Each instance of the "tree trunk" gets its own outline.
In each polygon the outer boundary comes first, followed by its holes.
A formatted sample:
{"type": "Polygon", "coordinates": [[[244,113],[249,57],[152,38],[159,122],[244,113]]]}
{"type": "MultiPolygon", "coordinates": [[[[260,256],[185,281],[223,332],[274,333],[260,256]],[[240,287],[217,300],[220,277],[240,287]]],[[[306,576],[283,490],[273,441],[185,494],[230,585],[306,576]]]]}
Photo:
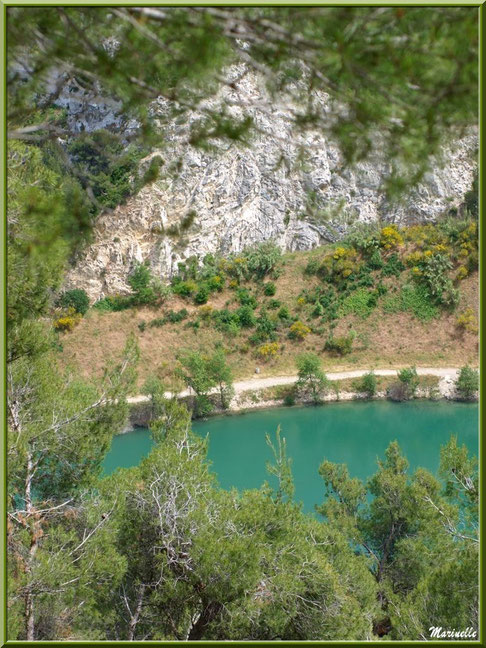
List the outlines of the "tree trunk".
{"type": "MultiPolygon", "coordinates": [[[[27,455],[27,472],[25,482],[25,497],[26,517],[29,522],[28,527],[31,537],[29,551],[25,569],[26,575],[31,576],[33,563],[38,546],[38,541],[40,530],[40,522],[36,520],[35,513],[33,509],[31,489],[32,489],[32,480],[34,472],[34,468],[31,451],[27,455]]],[[[34,641],[35,637],[34,596],[30,584],[27,584],[26,592],[24,598],[24,609],[26,636],[26,641],[34,641]]]]}
{"type": "Polygon", "coordinates": [[[205,629],[209,624],[218,614],[222,610],[222,605],[218,602],[209,602],[204,608],[201,614],[191,628],[187,638],[189,641],[202,639],[205,629]]]}
{"type": "Polygon", "coordinates": [[[133,641],[134,639],[136,627],[138,623],[140,616],[143,600],[145,588],[145,584],[142,584],[139,589],[137,600],[137,605],[134,613],[130,619],[127,638],[129,641],[133,641]]]}

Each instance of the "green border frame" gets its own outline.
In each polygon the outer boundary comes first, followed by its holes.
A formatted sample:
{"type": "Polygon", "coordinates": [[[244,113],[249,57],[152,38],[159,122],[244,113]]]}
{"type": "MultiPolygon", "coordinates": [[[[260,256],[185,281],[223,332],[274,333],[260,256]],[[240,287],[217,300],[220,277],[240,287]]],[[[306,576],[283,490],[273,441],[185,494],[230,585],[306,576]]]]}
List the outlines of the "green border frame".
{"type": "MultiPolygon", "coordinates": [[[[119,0],[108,2],[66,0],[62,2],[37,2],[30,0],[0,0],[0,32],[2,39],[3,62],[1,66],[0,101],[2,153],[2,162],[6,161],[7,141],[7,104],[6,81],[7,37],[6,31],[8,7],[91,6],[95,7],[128,6],[270,6],[278,7],[329,6],[355,7],[378,6],[419,6],[430,7],[465,6],[478,8],[479,68],[479,100],[478,107],[479,141],[478,161],[479,175],[479,281],[480,293],[479,316],[480,326],[483,319],[483,296],[482,267],[484,244],[484,230],[482,220],[482,210],[484,202],[483,161],[484,157],[483,114],[483,76],[484,54],[483,40],[485,17],[484,0],[464,0],[460,2],[452,0],[444,0],[424,2],[420,0],[387,0],[383,2],[370,0],[350,0],[339,2],[327,2],[320,0],[309,0],[302,2],[295,0],[263,0],[259,2],[244,0],[233,2],[226,0],[200,0],[196,2],[181,0],[150,2],[126,2],[119,0]]],[[[6,393],[6,310],[7,306],[6,211],[7,176],[6,164],[4,164],[0,182],[0,200],[3,217],[0,226],[1,254],[0,263],[0,285],[4,288],[0,301],[0,316],[1,350],[0,377],[3,389],[0,405],[0,419],[2,426],[0,437],[0,454],[3,459],[3,476],[0,487],[1,502],[0,533],[2,551],[0,563],[0,583],[4,585],[0,610],[0,646],[22,646],[35,645],[60,646],[79,645],[83,646],[150,645],[176,646],[186,643],[190,645],[211,645],[230,644],[234,646],[263,645],[351,645],[362,644],[373,645],[373,642],[340,640],[330,641],[195,641],[191,642],[157,641],[132,642],[128,641],[34,641],[7,641],[7,572],[6,568],[7,556],[6,530],[7,462],[6,452],[7,434],[6,393]]],[[[479,517],[480,541],[479,564],[479,619],[483,618],[484,606],[482,601],[484,564],[481,553],[484,546],[482,541],[483,501],[481,497],[479,517]]],[[[480,625],[478,639],[474,641],[428,641],[431,645],[481,646],[486,645],[484,628],[480,625]]],[[[479,470],[481,495],[484,482],[482,470],[483,448],[482,438],[483,420],[482,400],[480,397],[478,410],[479,424],[479,470]]],[[[479,337],[480,394],[482,394],[483,383],[482,364],[484,347],[481,334],[479,337]]],[[[393,645],[416,645],[424,642],[383,640],[375,643],[393,645]]]]}

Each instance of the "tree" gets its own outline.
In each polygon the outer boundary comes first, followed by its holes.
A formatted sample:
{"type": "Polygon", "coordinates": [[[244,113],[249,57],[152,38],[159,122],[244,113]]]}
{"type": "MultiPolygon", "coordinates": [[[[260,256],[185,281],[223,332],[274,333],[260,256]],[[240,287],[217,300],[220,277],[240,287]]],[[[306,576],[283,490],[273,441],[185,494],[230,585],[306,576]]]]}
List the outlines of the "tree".
{"type": "MultiPolygon", "coordinates": [[[[125,396],[134,383],[134,367],[138,354],[135,342],[130,340],[120,363],[107,369],[100,385],[86,383],[75,376],[60,371],[53,350],[43,351],[38,343],[35,354],[19,355],[9,363],[7,388],[8,408],[8,466],[9,544],[15,569],[11,572],[10,591],[19,602],[17,619],[19,636],[30,641],[44,637],[51,638],[52,628],[44,630],[43,625],[49,617],[49,602],[54,595],[61,594],[69,599],[73,587],[88,588],[90,565],[96,553],[96,539],[88,543],[103,525],[103,518],[95,523],[88,512],[95,499],[86,494],[94,485],[101,469],[101,463],[113,436],[122,426],[127,415],[125,396]],[[63,516],[74,523],[60,524],[63,516]],[[88,548],[94,554],[86,555],[88,548]]],[[[37,341],[30,337],[32,345],[37,341]]]]}
{"type": "Polygon", "coordinates": [[[216,382],[211,372],[207,359],[199,351],[191,351],[182,354],[179,360],[182,366],[179,371],[181,377],[187,386],[195,392],[195,412],[196,416],[203,416],[212,410],[212,405],[209,396],[210,391],[216,386],[216,382]]]}
{"type": "Polygon", "coordinates": [[[371,570],[378,587],[378,596],[382,611],[374,617],[374,633],[392,639],[429,638],[429,626],[441,625],[448,627],[477,627],[478,599],[477,584],[477,473],[474,462],[469,459],[465,448],[459,449],[453,438],[441,452],[440,475],[447,480],[445,488],[428,471],[419,468],[412,476],[407,475],[408,463],[395,441],[385,451],[385,461],[378,461],[378,472],[369,479],[366,488],[359,480],[350,478],[346,467],[326,461],[318,469],[325,482],[327,497],[318,509],[330,525],[344,531],[352,544],[369,557],[371,570]],[[451,592],[450,578],[457,579],[458,588],[451,592]]]}
{"type": "Polygon", "coordinates": [[[208,369],[219,390],[220,400],[222,409],[227,409],[234,394],[232,371],[226,361],[226,357],[223,349],[218,348],[208,360],[208,369]]]}
{"type": "Polygon", "coordinates": [[[456,389],[461,399],[468,400],[472,400],[475,396],[479,388],[479,376],[478,371],[473,369],[469,366],[465,366],[460,369],[458,377],[456,381],[456,389]]]}
{"type": "Polygon", "coordinates": [[[89,308],[89,298],[87,294],[84,290],[80,289],[75,289],[64,292],[61,296],[58,301],[59,305],[65,308],[69,308],[70,307],[74,308],[76,312],[82,315],[86,313],[89,308]]]}
{"type": "Polygon", "coordinates": [[[310,352],[301,354],[297,357],[298,379],[296,383],[296,389],[298,394],[302,397],[311,397],[313,403],[318,404],[321,400],[322,396],[329,390],[330,383],[326,375],[322,370],[321,365],[321,358],[310,352]]]}

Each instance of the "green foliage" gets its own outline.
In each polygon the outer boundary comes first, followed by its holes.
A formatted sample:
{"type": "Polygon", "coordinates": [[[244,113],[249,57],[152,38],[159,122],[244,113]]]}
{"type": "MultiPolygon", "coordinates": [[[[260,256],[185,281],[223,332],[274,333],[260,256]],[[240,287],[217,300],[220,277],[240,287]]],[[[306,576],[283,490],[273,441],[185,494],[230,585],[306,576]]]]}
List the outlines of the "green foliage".
{"type": "Polygon", "coordinates": [[[87,294],[84,290],[80,289],[73,289],[63,293],[58,300],[58,305],[65,308],[72,307],[78,313],[82,315],[86,313],[89,308],[89,299],[87,294]]]}
{"type": "Polygon", "coordinates": [[[412,312],[415,317],[423,321],[428,321],[439,316],[439,311],[436,305],[435,306],[426,287],[421,284],[405,284],[398,295],[389,295],[383,302],[383,310],[388,313],[408,311],[412,312]]]}
{"type": "Polygon", "coordinates": [[[397,374],[399,381],[406,385],[409,389],[412,396],[414,395],[419,385],[419,380],[417,372],[415,367],[410,367],[408,368],[404,368],[398,371],[397,374]]]}
{"type": "Polygon", "coordinates": [[[176,280],[178,281],[173,281],[172,286],[173,293],[183,297],[188,297],[195,293],[197,289],[197,285],[194,281],[190,280],[184,281],[176,280]]]}
{"type": "Polygon", "coordinates": [[[439,473],[446,482],[445,488],[428,472],[420,468],[412,475],[408,475],[408,463],[396,442],[389,443],[384,461],[378,461],[378,470],[365,487],[359,480],[350,478],[346,466],[324,461],[319,471],[324,480],[327,496],[319,510],[333,528],[343,529],[357,551],[366,555],[376,582],[381,613],[376,613],[374,625],[377,633],[381,627],[389,640],[410,638],[421,634],[428,636],[430,626],[437,624],[447,627],[477,626],[477,509],[476,498],[477,473],[464,448],[458,449],[456,440],[452,439],[441,452],[441,465],[439,473]],[[449,577],[462,584],[460,597],[451,591],[449,577]],[[466,515],[468,532],[461,530],[466,515]],[[451,559],[443,562],[445,554],[451,559]]]}
{"type": "Polygon", "coordinates": [[[266,276],[275,271],[281,258],[281,249],[271,241],[267,241],[245,249],[243,255],[246,261],[246,265],[247,271],[246,275],[248,279],[252,277],[258,280],[262,279],[266,276]]]}
{"type": "Polygon", "coordinates": [[[97,301],[93,304],[93,308],[105,312],[116,312],[124,310],[132,307],[133,303],[132,298],[128,296],[116,295],[112,296],[105,297],[97,301]]]}
{"type": "Polygon", "coordinates": [[[136,171],[138,160],[142,153],[132,146],[126,147],[118,136],[105,130],[100,130],[92,133],[81,134],[70,142],[68,146],[68,152],[84,182],[91,187],[95,198],[99,204],[105,207],[113,208],[123,203],[135,188],[132,181],[132,177],[136,171]]]}
{"type": "Polygon", "coordinates": [[[460,369],[458,377],[456,381],[456,390],[461,399],[470,400],[474,398],[479,388],[479,376],[478,371],[468,366],[465,366],[460,369]]]}
{"type": "Polygon", "coordinates": [[[401,273],[406,269],[404,265],[397,254],[393,252],[389,257],[386,262],[382,265],[382,269],[381,271],[383,276],[392,276],[399,277],[401,273]]]}
{"type": "Polygon", "coordinates": [[[250,293],[248,289],[242,289],[237,289],[236,297],[239,302],[242,306],[248,306],[254,309],[257,307],[258,303],[255,297],[250,293]]]}
{"type": "Polygon", "coordinates": [[[222,349],[218,349],[210,356],[206,356],[197,351],[189,351],[182,354],[179,359],[181,366],[178,373],[184,381],[196,394],[195,403],[195,416],[200,417],[209,414],[213,408],[209,395],[214,388],[218,389],[222,409],[227,408],[233,394],[232,373],[230,368],[226,362],[226,358],[222,349]]]}
{"type": "Polygon", "coordinates": [[[148,263],[137,264],[131,274],[128,278],[128,282],[132,290],[132,297],[131,295],[132,304],[136,306],[141,305],[152,305],[159,301],[167,296],[167,292],[164,286],[153,277],[148,263]]]}
{"type": "Polygon", "coordinates": [[[417,281],[423,284],[426,288],[431,297],[433,303],[447,307],[454,308],[458,301],[458,292],[453,286],[452,280],[448,277],[448,271],[452,269],[452,264],[449,258],[441,253],[426,253],[418,264],[418,271],[414,275],[417,281]]]}
{"type": "Polygon", "coordinates": [[[367,290],[362,288],[352,292],[351,294],[344,298],[339,307],[338,312],[339,317],[345,316],[351,313],[356,315],[364,319],[370,315],[372,311],[376,306],[376,294],[367,290]]]}
{"type": "Polygon", "coordinates": [[[250,305],[243,305],[236,310],[235,314],[238,320],[240,326],[246,328],[250,328],[256,325],[257,320],[254,311],[250,305]]]}
{"type": "Polygon", "coordinates": [[[194,303],[199,305],[206,304],[208,300],[210,294],[210,290],[208,286],[209,285],[203,284],[201,286],[200,284],[198,291],[195,293],[194,298],[194,303]]]}
{"type": "Polygon", "coordinates": [[[372,398],[376,394],[377,388],[377,380],[373,370],[363,375],[360,379],[356,380],[353,384],[353,389],[360,393],[365,393],[368,398],[372,398]]]}
{"type": "Polygon", "coordinates": [[[264,295],[267,296],[274,296],[276,293],[276,287],[274,283],[272,282],[268,282],[264,284],[264,295]]]}
{"type": "Polygon", "coordinates": [[[297,394],[302,398],[310,398],[314,404],[321,402],[322,398],[330,387],[330,382],[325,374],[322,370],[321,358],[313,353],[309,352],[297,356],[296,361],[298,372],[298,379],[295,386],[297,394]]]}
{"type": "Polygon", "coordinates": [[[332,336],[326,341],[325,346],[325,350],[329,351],[341,356],[350,354],[352,350],[353,341],[355,336],[351,333],[346,336],[340,336],[336,337],[332,336]]]}

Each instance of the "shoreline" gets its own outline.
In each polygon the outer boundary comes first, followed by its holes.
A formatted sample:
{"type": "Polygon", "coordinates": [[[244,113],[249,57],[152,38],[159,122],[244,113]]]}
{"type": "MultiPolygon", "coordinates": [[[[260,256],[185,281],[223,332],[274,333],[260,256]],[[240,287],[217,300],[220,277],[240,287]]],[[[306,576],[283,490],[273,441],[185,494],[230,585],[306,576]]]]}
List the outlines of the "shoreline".
{"type": "MultiPolygon", "coordinates": [[[[234,383],[235,394],[226,410],[216,407],[213,412],[204,418],[222,415],[230,416],[261,409],[273,409],[281,407],[304,406],[310,406],[314,404],[311,399],[296,399],[293,405],[285,405],[284,397],[278,398],[269,398],[264,396],[264,391],[271,388],[282,386],[289,386],[295,383],[297,376],[283,376],[259,378],[256,376],[251,379],[234,383]]],[[[417,375],[422,376],[434,376],[439,378],[437,388],[418,388],[416,394],[411,400],[429,400],[433,401],[446,400],[459,400],[455,388],[455,381],[459,372],[459,368],[417,368],[417,375]]],[[[139,395],[127,398],[130,408],[129,421],[121,433],[125,433],[136,427],[146,427],[151,421],[151,404],[149,396],[139,395]]],[[[323,396],[321,400],[322,404],[329,402],[338,402],[387,400],[387,390],[379,390],[371,398],[365,393],[350,391],[332,391],[323,396]]],[[[330,372],[326,374],[330,381],[335,383],[351,378],[359,378],[371,370],[353,370],[345,372],[330,372]]],[[[397,375],[397,369],[375,369],[375,375],[392,377],[397,375]]],[[[178,394],[166,393],[167,398],[175,397],[181,400],[189,399],[193,396],[188,389],[178,394]]],[[[472,402],[479,400],[475,398],[472,402]]]]}

